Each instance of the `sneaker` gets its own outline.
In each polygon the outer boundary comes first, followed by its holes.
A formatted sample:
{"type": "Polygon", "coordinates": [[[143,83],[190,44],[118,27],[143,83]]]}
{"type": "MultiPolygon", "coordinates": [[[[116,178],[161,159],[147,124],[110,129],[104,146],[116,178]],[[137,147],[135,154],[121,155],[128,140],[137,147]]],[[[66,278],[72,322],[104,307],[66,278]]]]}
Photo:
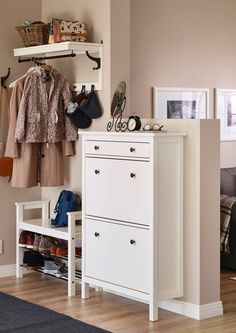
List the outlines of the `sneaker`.
{"type": "Polygon", "coordinates": [[[35,251],[39,251],[39,246],[41,238],[41,235],[37,234],[35,234],[33,246],[33,250],[35,251]]]}
{"type": "Polygon", "coordinates": [[[39,252],[48,253],[50,253],[50,249],[52,245],[51,238],[52,237],[46,236],[41,236],[40,242],[39,245],[39,252]]]}
{"type": "Polygon", "coordinates": [[[19,246],[22,247],[26,247],[27,243],[27,240],[29,232],[27,231],[22,231],[19,238],[19,246]]]}
{"type": "Polygon", "coordinates": [[[61,265],[57,264],[54,260],[45,260],[44,263],[44,270],[43,268],[44,273],[49,273],[56,274],[60,266],[61,265]]]}
{"type": "Polygon", "coordinates": [[[26,248],[33,249],[33,246],[35,237],[34,233],[30,232],[29,232],[27,236],[27,243],[26,248]]]}
{"type": "Polygon", "coordinates": [[[68,270],[65,264],[62,264],[58,269],[56,273],[56,277],[60,278],[58,277],[68,276],[68,270]]]}

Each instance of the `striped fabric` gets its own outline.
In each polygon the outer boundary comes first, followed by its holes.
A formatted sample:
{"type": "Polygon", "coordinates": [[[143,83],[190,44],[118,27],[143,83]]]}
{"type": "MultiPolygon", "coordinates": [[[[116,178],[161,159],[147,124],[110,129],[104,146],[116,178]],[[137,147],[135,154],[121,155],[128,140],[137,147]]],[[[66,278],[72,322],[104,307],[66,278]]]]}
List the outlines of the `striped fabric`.
{"type": "Polygon", "coordinates": [[[230,223],[232,209],[234,205],[236,202],[236,197],[230,197],[226,195],[221,195],[221,252],[225,254],[230,254],[229,243],[230,223]]]}

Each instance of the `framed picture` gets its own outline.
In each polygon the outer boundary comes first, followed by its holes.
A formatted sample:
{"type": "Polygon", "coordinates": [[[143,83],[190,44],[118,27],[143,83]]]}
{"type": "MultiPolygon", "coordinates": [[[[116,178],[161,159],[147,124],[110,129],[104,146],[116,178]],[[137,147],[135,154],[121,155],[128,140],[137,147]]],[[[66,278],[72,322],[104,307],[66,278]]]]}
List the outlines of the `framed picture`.
{"type": "Polygon", "coordinates": [[[205,88],[171,88],[153,87],[153,117],[161,119],[205,119],[209,117],[209,89],[205,88]]]}
{"type": "Polygon", "coordinates": [[[236,141],[236,90],[230,89],[215,89],[215,116],[216,118],[222,120],[220,121],[221,133],[221,140],[224,141],[236,141]]]}

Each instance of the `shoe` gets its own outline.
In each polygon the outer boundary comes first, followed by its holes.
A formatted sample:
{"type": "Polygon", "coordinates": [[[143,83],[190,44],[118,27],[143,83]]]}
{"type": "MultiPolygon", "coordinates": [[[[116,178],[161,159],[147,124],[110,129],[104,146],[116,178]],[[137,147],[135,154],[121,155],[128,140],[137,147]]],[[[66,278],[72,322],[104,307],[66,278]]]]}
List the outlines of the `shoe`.
{"type": "Polygon", "coordinates": [[[29,232],[27,236],[27,243],[26,248],[33,249],[33,246],[35,237],[34,233],[30,232],[29,232]]]}
{"type": "Polygon", "coordinates": [[[28,269],[32,268],[35,269],[40,268],[44,266],[44,259],[42,255],[36,252],[27,251],[24,253],[23,262],[23,267],[30,268],[28,269]]]}
{"type": "Polygon", "coordinates": [[[24,252],[23,261],[23,265],[22,266],[27,268],[28,266],[28,260],[31,252],[30,251],[26,251],[24,252]]]}
{"type": "Polygon", "coordinates": [[[67,269],[65,264],[62,264],[58,269],[56,273],[56,277],[60,278],[58,277],[68,276],[68,269],[67,269]]]}
{"type": "Polygon", "coordinates": [[[68,248],[62,248],[58,247],[57,249],[56,247],[56,256],[67,256],[68,254],[68,248]]]}
{"type": "Polygon", "coordinates": [[[82,248],[80,247],[76,247],[75,250],[76,255],[79,255],[79,257],[82,253],[82,248]]]}
{"type": "Polygon", "coordinates": [[[52,255],[56,255],[57,247],[54,245],[52,245],[50,249],[50,254],[52,255]]]}
{"type": "Polygon", "coordinates": [[[26,247],[27,243],[27,240],[29,232],[27,231],[22,231],[19,238],[19,246],[22,247],[26,247]]]}
{"type": "Polygon", "coordinates": [[[77,260],[76,258],[75,264],[75,268],[76,270],[81,272],[82,270],[82,258],[78,258],[77,260]]]}
{"type": "Polygon", "coordinates": [[[41,238],[41,235],[37,234],[35,234],[33,246],[33,251],[39,251],[39,246],[41,238]]]}
{"type": "Polygon", "coordinates": [[[66,248],[68,247],[68,241],[56,238],[53,238],[52,241],[53,245],[57,247],[66,248]]]}
{"type": "Polygon", "coordinates": [[[44,270],[43,268],[44,273],[49,273],[56,274],[60,266],[61,265],[57,264],[54,260],[45,260],[44,265],[44,270]]]}
{"type": "Polygon", "coordinates": [[[52,245],[51,237],[47,236],[43,236],[42,234],[39,245],[39,252],[48,253],[50,253],[50,249],[52,245]]]}

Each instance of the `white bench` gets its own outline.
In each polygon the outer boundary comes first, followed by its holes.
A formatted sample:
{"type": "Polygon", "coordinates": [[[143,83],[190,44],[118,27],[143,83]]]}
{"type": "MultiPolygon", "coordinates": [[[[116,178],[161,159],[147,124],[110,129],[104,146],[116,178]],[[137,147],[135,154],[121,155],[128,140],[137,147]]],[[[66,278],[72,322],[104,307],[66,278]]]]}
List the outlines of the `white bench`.
{"type": "Polygon", "coordinates": [[[81,220],[81,211],[71,212],[67,213],[68,215],[68,227],[58,228],[52,227],[50,222],[49,215],[49,201],[35,201],[33,202],[17,202],[16,205],[16,278],[23,278],[24,269],[21,265],[23,260],[24,248],[20,247],[18,243],[20,235],[23,230],[30,231],[35,233],[57,238],[62,239],[68,241],[68,296],[75,296],[75,261],[76,257],[75,252],[75,240],[82,240],[82,229],[81,225],[76,225],[75,220],[81,220]],[[31,210],[34,209],[42,209],[41,219],[34,219],[24,220],[24,210],[31,210]]]}

